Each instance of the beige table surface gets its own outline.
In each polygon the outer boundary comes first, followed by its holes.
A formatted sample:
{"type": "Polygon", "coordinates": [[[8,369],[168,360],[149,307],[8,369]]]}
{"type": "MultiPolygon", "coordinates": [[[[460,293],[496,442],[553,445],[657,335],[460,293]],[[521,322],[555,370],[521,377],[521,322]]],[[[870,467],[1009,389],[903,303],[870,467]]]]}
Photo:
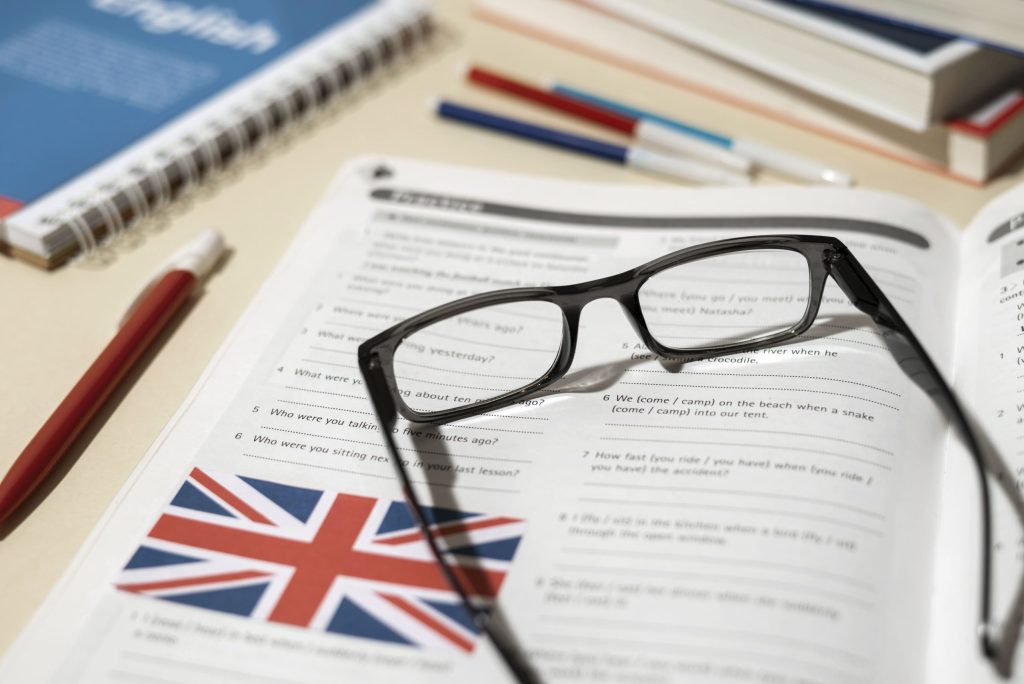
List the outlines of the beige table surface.
{"type": "Polygon", "coordinates": [[[813,156],[854,173],[862,185],[910,195],[964,224],[985,201],[1024,177],[1020,169],[981,190],[916,170],[634,75],[627,72],[472,19],[470,0],[443,0],[437,7],[446,32],[438,46],[411,66],[379,83],[221,179],[140,232],[131,245],[120,245],[110,261],[74,264],[51,274],[0,256],[0,470],[5,470],[113,333],[121,313],[160,261],[202,228],[222,229],[233,252],[225,267],[212,278],[200,300],[112,402],[30,505],[0,544],[0,652],[5,651],[62,574],[82,542],[144,453],[185,397],[344,159],[364,153],[385,153],[506,170],[596,181],[651,182],[633,171],[436,120],[427,109],[429,99],[443,94],[564,125],[566,121],[462,84],[457,74],[459,64],[473,59],[528,75],[554,74],[610,92],[622,92],[654,109],[685,111],[691,120],[813,156]]]}

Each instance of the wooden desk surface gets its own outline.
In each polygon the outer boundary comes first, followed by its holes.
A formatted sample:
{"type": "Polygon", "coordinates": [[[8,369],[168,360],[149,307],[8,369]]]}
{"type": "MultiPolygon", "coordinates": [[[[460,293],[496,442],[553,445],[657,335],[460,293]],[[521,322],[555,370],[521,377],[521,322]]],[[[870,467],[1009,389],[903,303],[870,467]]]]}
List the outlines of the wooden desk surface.
{"type": "Polygon", "coordinates": [[[596,181],[651,182],[631,170],[436,120],[426,106],[431,98],[446,95],[575,128],[586,129],[460,82],[457,65],[472,60],[506,68],[526,76],[554,74],[613,93],[626,83],[654,109],[684,111],[694,121],[798,151],[854,173],[862,185],[912,196],[964,224],[986,200],[1024,178],[1020,169],[981,190],[923,172],[631,74],[620,69],[473,20],[469,0],[442,0],[437,7],[446,34],[431,52],[393,76],[384,79],[200,191],[118,247],[109,262],[87,261],[48,273],[0,256],[0,468],[5,470],[111,336],[121,313],[160,261],[203,228],[222,229],[233,252],[225,267],[211,279],[202,298],[118,394],[26,510],[30,513],[0,541],[0,652],[4,651],[44,599],[143,454],[183,399],[306,217],[340,164],[351,155],[385,153],[498,169],[596,181]]]}

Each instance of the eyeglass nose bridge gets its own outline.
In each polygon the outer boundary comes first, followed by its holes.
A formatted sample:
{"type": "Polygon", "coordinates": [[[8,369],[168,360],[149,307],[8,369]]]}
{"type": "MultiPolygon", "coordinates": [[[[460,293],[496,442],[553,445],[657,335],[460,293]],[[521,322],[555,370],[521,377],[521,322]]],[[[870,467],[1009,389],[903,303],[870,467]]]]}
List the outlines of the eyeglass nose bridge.
{"type": "Polygon", "coordinates": [[[619,282],[602,282],[584,284],[580,290],[571,294],[561,305],[564,323],[563,337],[566,342],[560,351],[556,366],[562,373],[567,372],[573,361],[578,344],[579,332],[579,324],[584,308],[595,301],[606,299],[614,300],[622,310],[632,329],[648,348],[653,351],[651,335],[647,332],[644,322],[639,300],[639,290],[645,280],[638,282],[633,278],[619,282]]]}

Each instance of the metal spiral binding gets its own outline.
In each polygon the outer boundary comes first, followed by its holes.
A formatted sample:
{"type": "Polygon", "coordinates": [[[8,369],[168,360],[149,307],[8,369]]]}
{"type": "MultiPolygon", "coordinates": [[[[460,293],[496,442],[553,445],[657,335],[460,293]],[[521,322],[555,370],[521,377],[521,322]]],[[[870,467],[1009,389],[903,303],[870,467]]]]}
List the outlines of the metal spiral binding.
{"type": "Polygon", "coordinates": [[[183,191],[187,191],[197,186],[202,179],[200,175],[200,171],[194,159],[195,145],[191,144],[187,137],[181,141],[180,146],[185,149],[177,158],[177,164],[183,168],[185,178],[184,183],[183,191]]]}
{"type": "Polygon", "coordinates": [[[167,166],[164,162],[171,158],[165,150],[161,150],[156,153],[155,158],[156,161],[155,170],[150,172],[149,178],[155,183],[157,189],[156,200],[153,207],[162,207],[169,203],[173,196],[172,184],[167,172],[167,166]]]}
{"type": "Polygon", "coordinates": [[[273,123],[271,117],[271,110],[274,105],[272,100],[267,100],[258,107],[252,116],[257,126],[257,134],[255,140],[257,143],[265,141],[273,131],[273,123]]]}
{"type": "Polygon", "coordinates": [[[116,185],[111,183],[100,187],[105,193],[105,198],[98,203],[97,207],[105,222],[109,227],[112,238],[116,238],[122,234],[126,227],[121,214],[114,201],[116,196],[114,192],[116,185]]]}
{"type": "Polygon", "coordinates": [[[205,173],[208,175],[220,170],[222,166],[223,160],[222,156],[216,141],[216,135],[207,135],[202,141],[199,146],[204,163],[205,173]]]}
{"type": "Polygon", "coordinates": [[[78,198],[56,213],[43,217],[41,222],[68,231],[74,239],[80,255],[89,254],[108,241],[114,239],[152,213],[195,187],[208,177],[245,157],[274,133],[304,118],[342,93],[414,50],[434,32],[429,14],[421,14],[395,28],[393,17],[384,17],[371,38],[351,46],[343,52],[322,53],[318,60],[297,67],[292,78],[283,79],[269,95],[253,97],[257,105],[233,109],[226,121],[219,119],[209,120],[198,129],[202,132],[186,136],[172,151],[165,149],[158,151],[149,162],[129,170],[130,180],[101,185],[90,198],[78,198]]]}
{"type": "MultiPolygon", "coordinates": [[[[151,206],[145,194],[142,190],[138,182],[130,182],[123,188],[122,192],[132,212],[130,217],[140,217],[150,214],[151,206]]],[[[133,175],[143,176],[140,168],[139,170],[133,170],[133,175]]]]}

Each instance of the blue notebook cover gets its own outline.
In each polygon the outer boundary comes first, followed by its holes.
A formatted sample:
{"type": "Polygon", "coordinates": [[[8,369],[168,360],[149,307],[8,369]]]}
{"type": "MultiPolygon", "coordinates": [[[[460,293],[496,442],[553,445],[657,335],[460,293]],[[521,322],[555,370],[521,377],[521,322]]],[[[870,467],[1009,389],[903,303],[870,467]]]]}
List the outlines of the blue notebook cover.
{"type": "Polygon", "coordinates": [[[4,3],[0,25],[0,217],[36,200],[222,90],[369,5],[375,0],[191,0],[27,0],[4,3]]]}

